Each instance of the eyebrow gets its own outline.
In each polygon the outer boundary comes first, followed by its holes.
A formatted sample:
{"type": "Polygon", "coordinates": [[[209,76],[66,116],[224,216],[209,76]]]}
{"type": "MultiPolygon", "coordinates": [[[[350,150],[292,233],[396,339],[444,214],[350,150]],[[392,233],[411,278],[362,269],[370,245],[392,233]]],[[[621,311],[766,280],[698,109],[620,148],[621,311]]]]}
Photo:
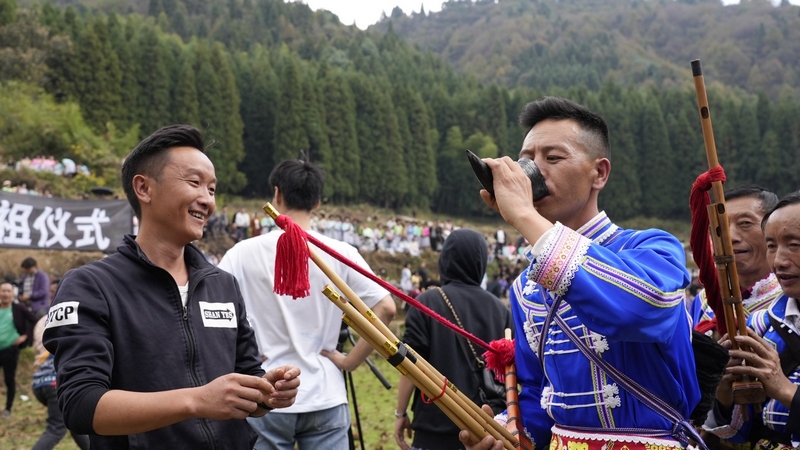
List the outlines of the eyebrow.
{"type": "MultiPolygon", "coordinates": [[[[550,145],[539,147],[538,150],[542,152],[548,152],[556,150],[564,150],[565,146],[558,144],[550,144],[550,145]]],[[[527,152],[529,153],[535,151],[532,149],[528,148],[524,148],[520,150],[520,153],[527,152]]]]}

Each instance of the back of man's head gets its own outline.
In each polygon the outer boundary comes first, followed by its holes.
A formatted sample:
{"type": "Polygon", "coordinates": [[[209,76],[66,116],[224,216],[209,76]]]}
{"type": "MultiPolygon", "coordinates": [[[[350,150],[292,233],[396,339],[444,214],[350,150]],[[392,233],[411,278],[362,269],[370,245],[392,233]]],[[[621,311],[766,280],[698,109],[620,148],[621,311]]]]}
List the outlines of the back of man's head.
{"type": "Polygon", "coordinates": [[[133,178],[137,175],[146,175],[157,181],[169,160],[169,149],[180,147],[189,147],[204,151],[204,144],[201,132],[196,128],[190,125],[171,125],[158,130],[140,142],[126,158],[122,167],[122,183],[125,194],[137,217],[141,218],[141,207],[133,187],[133,178]]]}
{"type": "Polygon", "coordinates": [[[324,185],[324,173],[321,168],[307,161],[296,159],[289,159],[283,161],[276,166],[270,174],[269,181],[272,188],[278,187],[287,208],[294,210],[311,211],[321,199],[324,185]]]}
{"type": "Polygon", "coordinates": [[[572,120],[576,122],[582,131],[581,141],[592,157],[601,158],[608,158],[610,154],[608,127],[602,117],[579,104],[563,98],[547,96],[541,99],[526,104],[519,118],[519,123],[527,133],[538,123],[547,120],[572,120]]]}
{"type": "Polygon", "coordinates": [[[725,192],[725,200],[728,201],[740,198],[747,198],[751,197],[756,198],[759,202],[762,215],[772,210],[778,202],[778,198],[776,194],[760,186],[752,184],[746,184],[744,185],[740,185],[725,192]]]}

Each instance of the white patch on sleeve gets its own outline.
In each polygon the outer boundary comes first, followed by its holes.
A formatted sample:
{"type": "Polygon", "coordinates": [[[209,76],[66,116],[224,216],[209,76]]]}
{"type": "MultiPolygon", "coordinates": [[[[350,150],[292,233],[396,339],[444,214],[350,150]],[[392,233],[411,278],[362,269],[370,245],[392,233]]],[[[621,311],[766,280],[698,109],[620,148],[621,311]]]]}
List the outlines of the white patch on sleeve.
{"type": "Polygon", "coordinates": [[[238,324],[235,307],[233,303],[212,303],[199,301],[199,305],[202,316],[203,323],[205,327],[218,328],[238,328],[238,324]]]}
{"type": "Polygon", "coordinates": [[[78,324],[78,318],[79,302],[75,301],[70,301],[57,304],[50,307],[45,325],[45,329],[58,327],[61,326],[78,324]]]}

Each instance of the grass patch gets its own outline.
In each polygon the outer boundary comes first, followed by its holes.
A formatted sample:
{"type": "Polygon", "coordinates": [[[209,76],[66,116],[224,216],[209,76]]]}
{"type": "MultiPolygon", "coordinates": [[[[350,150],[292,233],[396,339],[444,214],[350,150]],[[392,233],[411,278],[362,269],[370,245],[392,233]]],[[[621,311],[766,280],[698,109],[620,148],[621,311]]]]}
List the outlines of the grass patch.
{"type": "MultiPolygon", "coordinates": [[[[396,403],[396,389],[400,375],[398,371],[374,352],[370,358],[392,385],[392,390],[386,390],[365,363],[353,372],[353,380],[364,437],[364,448],[371,450],[396,449],[393,436],[394,422],[393,414],[396,403]]],[[[33,349],[27,348],[22,351],[17,371],[17,392],[11,417],[0,422],[0,450],[27,450],[31,448],[46,427],[46,408],[34,398],[31,387],[31,377],[33,369],[33,349]],[[27,402],[21,399],[22,394],[27,397],[27,402]]],[[[55,449],[60,450],[79,450],[68,434],[55,449]]],[[[351,401],[351,413],[354,436],[358,436],[353,406],[351,401]]],[[[0,393],[0,401],[5,401],[6,390],[3,384],[0,393]]],[[[361,449],[357,441],[356,448],[361,449]]]]}

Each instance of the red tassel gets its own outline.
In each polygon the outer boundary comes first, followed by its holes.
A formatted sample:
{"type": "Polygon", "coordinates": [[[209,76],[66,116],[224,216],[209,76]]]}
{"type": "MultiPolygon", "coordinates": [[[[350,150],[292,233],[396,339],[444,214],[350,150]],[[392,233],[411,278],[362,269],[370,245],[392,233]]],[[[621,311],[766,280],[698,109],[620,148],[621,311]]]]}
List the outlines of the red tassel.
{"type": "MultiPolygon", "coordinates": [[[[695,262],[699,270],[699,281],[706,291],[706,297],[709,305],[717,317],[724,317],[724,311],[721,298],[718,276],[713,257],[713,251],[709,234],[709,220],[706,206],[711,203],[708,193],[712,186],[712,182],[717,181],[725,182],[726,178],[722,166],[717,166],[698,176],[692,188],[690,196],[690,205],[692,217],[692,225],[690,239],[690,244],[695,262]]],[[[724,320],[720,320],[715,324],[722,335],[726,332],[726,325],[724,320]]]]}
{"type": "Polygon", "coordinates": [[[308,297],[310,293],[308,261],[309,255],[307,236],[304,230],[285,215],[279,215],[275,220],[276,224],[285,231],[278,239],[276,251],[274,289],[275,294],[290,296],[294,299],[308,297]]]}
{"type": "Polygon", "coordinates": [[[488,351],[482,354],[485,360],[487,368],[493,371],[495,378],[498,382],[504,383],[506,366],[513,364],[515,355],[514,340],[501,339],[492,341],[489,345],[494,351],[488,351]]]}
{"type": "Polygon", "coordinates": [[[700,321],[694,328],[694,330],[704,334],[708,331],[712,330],[717,327],[717,317],[713,317],[715,318],[700,321]]]}

